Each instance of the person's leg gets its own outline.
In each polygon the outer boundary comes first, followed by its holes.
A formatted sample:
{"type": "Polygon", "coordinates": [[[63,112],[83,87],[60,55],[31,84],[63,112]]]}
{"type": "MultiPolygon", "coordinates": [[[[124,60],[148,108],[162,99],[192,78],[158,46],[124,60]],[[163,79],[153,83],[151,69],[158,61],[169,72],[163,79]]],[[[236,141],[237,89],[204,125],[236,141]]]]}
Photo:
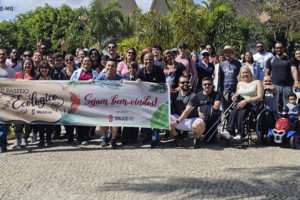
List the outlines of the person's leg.
{"type": "Polygon", "coordinates": [[[8,131],[8,124],[0,124],[0,147],[1,153],[3,153],[7,151],[7,139],[6,139],[8,131]]]}
{"type": "Polygon", "coordinates": [[[119,130],[119,127],[111,127],[112,136],[111,141],[112,148],[116,148],[117,147],[116,140],[119,130]]]}
{"type": "Polygon", "coordinates": [[[40,147],[42,147],[40,148],[44,147],[45,143],[45,140],[44,131],[45,133],[43,125],[39,125],[38,128],[39,132],[38,130],[40,139],[39,146],[40,147]]]}
{"type": "Polygon", "coordinates": [[[201,135],[205,132],[206,125],[204,121],[202,119],[198,119],[194,121],[192,127],[195,133],[195,139],[194,148],[200,148],[200,139],[201,135]]]}
{"type": "Polygon", "coordinates": [[[278,104],[278,111],[281,112],[282,112],[284,104],[283,103],[283,88],[282,86],[274,85],[276,87],[277,91],[276,100],[278,104]]]}
{"type": "Polygon", "coordinates": [[[232,99],[233,93],[229,92],[224,92],[223,97],[222,101],[223,100],[222,104],[223,102],[222,106],[223,104],[223,112],[231,105],[232,101],[232,99]]]}
{"type": "Polygon", "coordinates": [[[46,142],[48,147],[52,145],[51,137],[52,129],[53,131],[53,126],[51,125],[45,125],[46,138],[46,142]]]}
{"type": "Polygon", "coordinates": [[[237,114],[237,110],[239,109],[234,108],[236,109],[233,109],[229,115],[227,122],[226,129],[231,135],[234,134],[235,130],[235,123],[237,114]]]}
{"type": "Polygon", "coordinates": [[[101,126],[100,128],[100,132],[103,136],[104,138],[101,142],[100,144],[102,148],[103,147],[104,147],[108,145],[109,143],[107,132],[109,127],[105,126],[101,126]]]}
{"type": "Polygon", "coordinates": [[[237,135],[241,136],[242,137],[243,137],[245,133],[244,134],[245,130],[244,131],[245,122],[244,122],[246,111],[248,110],[244,109],[238,109],[237,112],[237,128],[238,130],[237,135]]]}
{"type": "Polygon", "coordinates": [[[16,147],[20,146],[21,142],[21,137],[23,134],[23,126],[25,125],[21,124],[15,124],[14,128],[15,136],[15,140],[13,145],[12,148],[16,148],[16,147]]]}
{"type": "Polygon", "coordinates": [[[74,128],[76,127],[69,125],[65,125],[66,135],[67,135],[68,143],[73,143],[74,141],[74,128]]]}
{"type": "Polygon", "coordinates": [[[288,85],[287,87],[283,87],[283,105],[286,105],[288,102],[288,95],[294,92],[293,91],[293,90],[291,86],[289,87],[288,85]]]}

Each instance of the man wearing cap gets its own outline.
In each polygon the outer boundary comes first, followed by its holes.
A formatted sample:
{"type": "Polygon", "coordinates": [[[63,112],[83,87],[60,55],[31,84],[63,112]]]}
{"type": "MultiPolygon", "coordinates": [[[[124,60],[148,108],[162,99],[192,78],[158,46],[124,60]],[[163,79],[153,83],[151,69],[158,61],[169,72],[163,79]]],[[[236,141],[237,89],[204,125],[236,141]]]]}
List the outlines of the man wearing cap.
{"type": "Polygon", "coordinates": [[[223,50],[219,53],[224,55],[226,59],[225,61],[220,64],[219,71],[219,76],[218,91],[222,94],[223,98],[223,110],[226,110],[232,102],[232,97],[236,91],[236,87],[238,82],[237,77],[239,73],[241,67],[241,63],[237,60],[234,60],[234,56],[235,52],[231,46],[225,46],[223,50]]]}
{"type": "Polygon", "coordinates": [[[174,55],[175,60],[176,58],[179,53],[177,48],[172,48],[171,51],[174,55]]]}
{"type": "Polygon", "coordinates": [[[195,69],[196,64],[187,54],[188,45],[184,43],[180,43],[179,48],[179,52],[180,54],[176,57],[175,61],[178,62],[182,63],[186,68],[187,71],[190,78],[190,83],[193,90],[194,91],[196,90],[197,78],[197,74],[196,67],[195,69]]]}
{"type": "Polygon", "coordinates": [[[213,63],[211,63],[210,64],[209,59],[210,53],[208,52],[210,51],[204,50],[201,52],[202,56],[202,60],[197,63],[196,68],[198,75],[198,81],[197,88],[197,92],[202,91],[202,80],[204,77],[208,77],[213,78],[214,70],[215,69],[213,63]]]}
{"type": "Polygon", "coordinates": [[[200,63],[201,57],[201,52],[205,50],[206,48],[206,44],[202,44],[204,43],[200,44],[199,50],[200,52],[198,55],[198,60],[200,63]]]}

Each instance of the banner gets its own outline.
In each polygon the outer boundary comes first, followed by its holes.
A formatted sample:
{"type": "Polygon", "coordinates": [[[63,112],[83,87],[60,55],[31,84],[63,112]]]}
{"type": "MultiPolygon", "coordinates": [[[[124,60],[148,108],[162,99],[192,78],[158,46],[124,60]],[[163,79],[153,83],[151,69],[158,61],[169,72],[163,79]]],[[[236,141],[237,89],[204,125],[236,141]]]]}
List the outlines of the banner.
{"type": "Polygon", "coordinates": [[[12,80],[2,79],[0,82],[0,117],[1,123],[12,123],[49,124],[95,126],[115,126],[138,127],[150,128],[169,129],[170,102],[169,87],[165,84],[159,84],[143,82],[139,83],[134,81],[97,81],[93,83],[86,81],[54,81],[12,80]]]}

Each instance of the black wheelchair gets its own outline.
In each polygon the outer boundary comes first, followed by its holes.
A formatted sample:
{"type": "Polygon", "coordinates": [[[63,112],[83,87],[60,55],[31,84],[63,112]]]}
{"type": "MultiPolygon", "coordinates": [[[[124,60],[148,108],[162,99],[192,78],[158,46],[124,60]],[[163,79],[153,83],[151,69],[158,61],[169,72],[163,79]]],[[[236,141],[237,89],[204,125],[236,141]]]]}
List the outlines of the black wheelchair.
{"type": "MultiPolygon", "coordinates": [[[[248,144],[248,146],[250,146],[254,143],[255,144],[266,144],[268,132],[268,130],[273,128],[275,125],[276,121],[274,113],[262,102],[257,102],[249,108],[245,114],[244,118],[243,137],[242,141],[247,140],[248,144]]],[[[236,107],[238,100],[239,99],[235,100],[223,114],[223,118],[224,118],[223,122],[222,131],[226,130],[227,120],[229,118],[227,118],[231,111],[236,107]]]]}

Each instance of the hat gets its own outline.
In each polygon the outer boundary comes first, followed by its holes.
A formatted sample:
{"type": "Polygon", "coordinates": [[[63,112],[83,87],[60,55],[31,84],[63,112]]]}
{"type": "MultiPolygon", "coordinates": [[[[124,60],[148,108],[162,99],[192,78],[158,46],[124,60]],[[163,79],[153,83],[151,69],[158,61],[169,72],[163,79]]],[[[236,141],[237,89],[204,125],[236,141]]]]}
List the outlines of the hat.
{"type": "Polygon", "coordinates": [[[202,43],[200,45],[201,48],[206,48],[206,44],[202,43]]]}
{"type": "Polygon", "coordinates": [[[201,53],[203,56],[205,54],[210,55],[210,54],[207,50],[203,50],[201,53]]]}
{"type": "Polygon", "coordinates": [[[145,47],[144,50],[150,50],[151,52],[151,47],[145,47]]]}
{"type": "Polygon", "coordinates": [[[178,49],[177,48],[173,48],[170,50],[174,53],[178,53],[178,49]]]}
{"type": "Polygon", "coordinates": [[[220,53],[223,54],[225,50],[226,51],[231,51],[234,55],[236,52],[235,51],[231,46],[227,45],[224,47],[225,48],[221,50],[220,53]]]}
{"type": "Polygon", "coordinates": [[[180,43],[179,48],[188,48],[188,45],[184,43],[180,43]]]}

